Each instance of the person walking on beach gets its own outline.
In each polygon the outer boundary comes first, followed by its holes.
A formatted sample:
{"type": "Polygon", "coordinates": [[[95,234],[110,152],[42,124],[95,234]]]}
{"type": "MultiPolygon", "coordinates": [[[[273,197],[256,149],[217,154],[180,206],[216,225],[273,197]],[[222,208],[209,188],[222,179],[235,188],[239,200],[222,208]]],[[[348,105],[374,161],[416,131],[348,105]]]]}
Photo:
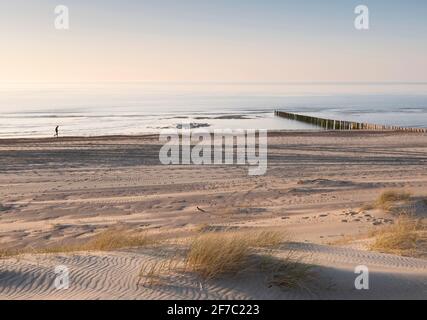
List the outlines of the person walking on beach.
{"type": "Polygon", "coordinates": [[[59,126],[56,126],[55,131],[55,135],[54,136],[58,138],[59,138],[59,126]]]}

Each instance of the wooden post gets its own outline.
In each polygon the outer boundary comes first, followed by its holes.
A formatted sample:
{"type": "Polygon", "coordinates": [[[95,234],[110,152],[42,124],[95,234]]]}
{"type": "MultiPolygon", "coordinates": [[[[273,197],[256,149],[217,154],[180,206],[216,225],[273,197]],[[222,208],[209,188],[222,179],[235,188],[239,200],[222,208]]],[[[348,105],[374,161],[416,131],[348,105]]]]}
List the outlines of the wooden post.
{"type": "Polygon", "coordinates": [[[303,115],[276,110],[274,110],[275,117],[277,116],[289,119],[303,122],[307,123],[324,128],[327,130],[331,129],[334,130],[371,130],[380,131],[378,130],[387,131],[400,131],[422,133],[427,133],[427,128],[408,128],[396,126],[379,125],[375,124],[355,122],[321,118],[303,115]]]}

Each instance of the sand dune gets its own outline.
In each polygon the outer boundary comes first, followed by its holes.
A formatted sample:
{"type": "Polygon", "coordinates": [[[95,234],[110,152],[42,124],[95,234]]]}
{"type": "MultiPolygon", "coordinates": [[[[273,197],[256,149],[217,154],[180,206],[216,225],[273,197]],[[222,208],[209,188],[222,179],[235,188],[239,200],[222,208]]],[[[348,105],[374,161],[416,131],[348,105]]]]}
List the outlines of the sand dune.
{"type": "Polygon", "coordinates": [[[293,241],[273,253],[277,259],[284,257],[289,249],[296,251],[316,266],[317,284],[311,291],[289,290],[269,286],[264,273],[240,274],[205,283],[192,274],[171,274],[167,284],[150,287],[138,286],[138,275],[142,265],[160,260],[159,250],[148,248],[102,252],[39,255],[27,253],[21,256],[0,259],[0,299],[287,299],[309,298],[313,299],[406,298],[427,299],[427,260],[404,257],[368,251],[368,232],[393,223],[396,217],[380,210],[362,210],[363,206],[375,200],[386,189],[403,189],[424,197],[427,184],[427,136],[422,134],[383,132],[288,132],[269,134],[269,164],[266,176],[249,177],[244,166],[162,166],[158,159],[159,143],[156,136],[0,140],[0,247],[27,251],[82,241],[113,226],[120,226],[129,230],[147,232],[160,240],[178,240],[196,234],[202,226],[214,231],[229,230],[250,230],[256,228],[276,228],[290,232],[293,241]],[[66,265],[70,270],[71,287],[67,290],[59,291],[53,287],[54,269],[56,265],[66,265]],[[354,290],[354,267],[365,264],[370,270],[370,290],[354,290]],[[341,241],[348,238],[357,239],[349,242],[341,241]]]}
{"type": "MultiPolygon", "coordinates": [[[[411,299],[423,299],[427,293],[427,261],[377,253],[319,245],[293,244],[297,251],[305,254],[309,253],[311,261],[317,265],[315,271],[318,276],[318,281],[310,291],[300,290],[285,290],[275,287],[269,287],[265,280],[266,274],[244,272],[236,276],[226,276],[222,279],[205,282],[192,275],[177,275],[168,277],[165,284],[149,286],[138,284],[138,275],[142,265],[159,258],[154,250],[145,250],[104,253],[80,253],[68,255],[28,255],[15,259],[0,260],[1,269],[0,278],[0,299],[225,299],[341,299],[377,298],[386,299],[406,298],[411,299]],[[361,264],[366,265],[370,267],[370,290],[355,290],[354,285],[354,266],[361,264]],[[66,290],[56,290],[54,286],[54,269],[55,265],[66,265],[70,270],[70,288],[66,290]]],[[[280,250],[276,254],[280,258],[280,250]]]]}

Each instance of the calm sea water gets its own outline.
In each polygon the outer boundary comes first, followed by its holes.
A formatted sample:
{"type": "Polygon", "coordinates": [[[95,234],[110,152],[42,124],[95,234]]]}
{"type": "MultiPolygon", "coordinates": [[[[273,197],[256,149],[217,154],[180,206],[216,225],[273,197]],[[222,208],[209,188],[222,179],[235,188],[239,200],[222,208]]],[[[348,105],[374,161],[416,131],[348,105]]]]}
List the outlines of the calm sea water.
{"type": "Polygon", "coordinates": [[[278,109],[336,119],[413,127],[427,127],[427,84],[315,84],[281,83],[188,83],[184,84],[168,83],[113,83],[109,84],[49,84],[37,85],[33,84],[19,85],[6,84],[0,85],[0,138],[19,137],[48,137],[53,135],[55,126],[60,125],[60,134],[85,136],[98,135],[133,134],[156,132],[164,128],[174,128],[179,124],[192,123],[213,128],[267,129],[274,130],[317,130],[319,129],[302,123],[274,117],[273,110],[278,109]]]}

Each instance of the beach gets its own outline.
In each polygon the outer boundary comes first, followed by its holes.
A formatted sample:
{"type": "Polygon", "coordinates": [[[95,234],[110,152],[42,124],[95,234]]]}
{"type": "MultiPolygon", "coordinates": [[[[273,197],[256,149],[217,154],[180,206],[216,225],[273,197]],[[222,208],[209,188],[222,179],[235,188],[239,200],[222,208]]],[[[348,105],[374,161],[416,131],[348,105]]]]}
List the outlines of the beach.
{"type": "Polygon", "coordinates": [[[0,123],[0,139],[53,137],[55,126],[60,125],[60,136],[143,135],[159,132],[164,129],[174,129],[183,124],[192,124],[212,130],[227,129],[318,130],[319,127],[298,121],[293,121],[275,116],[273,110],[277,110],[324,118],[381,125],[421,128],[427,128],[427,100],[425,96],[427,84],[383,84],[379,83],[363,84],[340,83],[318,84],[296,83],[160,83],[139,82],[135,83],[52,84],[4,85],[0,91],[0,123]]]}
{"type": "MultiPolygon", "coordinates": [[[[405,190],[415,197],[427,197],[427,135],[422,133],[357,131],[270,131],[268,139],[268,169],[264,176],[249,176],[246,166],[228,165],[162,165],[159,160],[160,141],[157,135],[10,139],[0,139],[0,248],[21,254],[6,254],[0,258],[0,299],[412,299],[427,299],[427,256],[405,256],[371,250],[372,232],[395,222],[397,217],[383,210],[365,207],[387,190],[405,190]],[[191,273],[167,272],[164,282],[147,285],[141,282],[141,270],[146,265],[164,259],[169,253],[178,252],[186,239],[203,233],[231,231],[247,232],[254,230],[285,230],[288,239],[268,253],[275,259],[285,258],[290,250],[313,267],[315,282],[306,289],[275,286],[266,281],[269,272],[247,270],[213,279],[203,280],[191,273]],[[120,228],[129,232],[143,232],[156,239],[156,243],[145,246],[104,251],[40,252],[44,249],[82,242],[111,228],[120,228]],[[66,265],[70,271],[70,288],[58,291],[53,285],[56,265],[66,265]],[[370,290],[356,290],[355,285],[355,266],[368,266],[370,277],[370,290]]],[[[427,210],[420,217],[426,218],[427,210]]]]}

